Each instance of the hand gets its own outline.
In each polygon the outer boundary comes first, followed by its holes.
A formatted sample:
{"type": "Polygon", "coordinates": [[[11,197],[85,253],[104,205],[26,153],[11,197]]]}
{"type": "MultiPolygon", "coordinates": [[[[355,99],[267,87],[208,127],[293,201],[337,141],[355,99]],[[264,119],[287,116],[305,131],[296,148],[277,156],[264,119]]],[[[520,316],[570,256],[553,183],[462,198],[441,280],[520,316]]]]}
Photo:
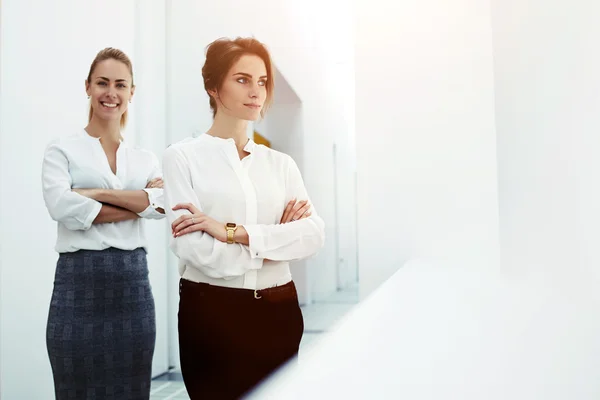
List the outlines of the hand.
{"type": "Polygon", "coordinates": [[[200,211],[197,207],[190,203],[181,203],[172,208],[174,211],[184,209],[188,210],[190,214],[180,216],[171,224],[173,237],[178,237],[196,231],[202,231],[208,234],[214,238],[222,242],[226,242],[227,238],[225,224],[216,221],[200,211]]]}
{"type": "Polygon", "coordinates": [[[81,188],[77,189],[72,189],[72,191],[77,193],[85,197],[96,200],[97,197],[99,193],[99,189],[84,189],[81,188]]]}
{"type": "Polygon", "coordinates": [[[309,217],[311,214],[310,210],[310,205],[307,200],[304,200],[297,202],[296,199],[292,199],[287,205],[281,218],[280,224],[283,224],[305,218],[309,217]]]}
{"type": "Polygon", "coordinates": [[[163,188],[163,179],[159,177],[158,177],[151,180],[147,183],[146,188],[163,188]]]}

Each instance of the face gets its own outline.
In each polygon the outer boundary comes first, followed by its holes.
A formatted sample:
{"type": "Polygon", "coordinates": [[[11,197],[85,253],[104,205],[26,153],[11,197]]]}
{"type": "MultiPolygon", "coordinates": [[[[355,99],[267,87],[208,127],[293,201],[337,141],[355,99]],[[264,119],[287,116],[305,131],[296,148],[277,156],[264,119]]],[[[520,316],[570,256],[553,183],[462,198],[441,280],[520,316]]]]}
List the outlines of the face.
{"type": "Polygon", "coordinates": [[[233,65],[224,80],[221,89],[217,92],[209,92],[216,99],[218,113],[223,113],[236,118],[251,121],[255,121],[259,119],[262,108],[267,97],[266,83],[268,78],[265,64],[260,57],[253,55],[244,55],[233,65]]]}
{"type": "Polygon", "coordinates": [[[89,83],[86,79],[86,91],[90,99],[94,112],[94,116],[106,120],[115,120],[120,121],[121,117],[127,109],[130,100],[134,93],[134,88],[132,85],[132,77],[127,66],[122,62],[112,59],[108,59],[97,64],[92,74],[89,83]]]}

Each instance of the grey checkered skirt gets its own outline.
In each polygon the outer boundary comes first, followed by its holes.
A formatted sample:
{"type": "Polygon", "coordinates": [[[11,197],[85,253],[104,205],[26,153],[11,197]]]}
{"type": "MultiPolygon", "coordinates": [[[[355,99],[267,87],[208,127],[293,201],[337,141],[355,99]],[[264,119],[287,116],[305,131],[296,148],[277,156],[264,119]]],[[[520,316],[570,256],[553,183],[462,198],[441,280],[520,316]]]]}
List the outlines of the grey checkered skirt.
{"type": "Polygon", "coordinates": [[[61,253],[58,259],[46,333],[47,348],[54,379],[56,399],[125,399],[130,400],[149,399],[152,362],[155,343],[155,307],[148,276],[146,252],[142,247],[131,251],[110,248],[102,251],[81,250],[73,253],[61,253]]]}

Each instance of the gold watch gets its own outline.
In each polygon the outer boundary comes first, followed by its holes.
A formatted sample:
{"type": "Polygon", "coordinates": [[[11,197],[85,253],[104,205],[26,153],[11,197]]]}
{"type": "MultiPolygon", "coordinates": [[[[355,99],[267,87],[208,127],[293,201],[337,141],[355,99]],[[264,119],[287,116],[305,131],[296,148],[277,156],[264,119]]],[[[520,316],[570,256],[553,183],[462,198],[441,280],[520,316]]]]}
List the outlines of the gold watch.
{"type": "Polygon", "coordinates": [[[227,223],[225,226],[227,233],[227,242],[228,244],[232,244],[236,242],[234,240],[234,236],[236,229],[239,227],[234,223],[227,223]]]}

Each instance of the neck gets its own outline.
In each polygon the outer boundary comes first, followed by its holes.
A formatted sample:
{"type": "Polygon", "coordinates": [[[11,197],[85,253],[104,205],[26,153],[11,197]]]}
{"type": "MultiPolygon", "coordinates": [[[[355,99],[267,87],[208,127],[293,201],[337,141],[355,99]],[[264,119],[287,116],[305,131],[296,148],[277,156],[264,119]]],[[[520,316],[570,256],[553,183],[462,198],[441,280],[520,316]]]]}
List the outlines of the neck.
{"type": "Polygon", "coordinates": [[[246,144],[248,140],[247,129],[248,125],[248,121],[232,117],[218,112],[211,127],[207,132],[209,135],[225,139],[233,138],[238,148],[243,148],[246,144]]]}
{"type": "Polygon", "coordinates": [[[96,118],[93,115],[91,120],[88,124],[85,129],[90,136],[98,138],[105,142],[112,142],[119,143],[121,139],[121,129],[119,120],[114,121],[110,120],[103,120],[96,118]]]}

